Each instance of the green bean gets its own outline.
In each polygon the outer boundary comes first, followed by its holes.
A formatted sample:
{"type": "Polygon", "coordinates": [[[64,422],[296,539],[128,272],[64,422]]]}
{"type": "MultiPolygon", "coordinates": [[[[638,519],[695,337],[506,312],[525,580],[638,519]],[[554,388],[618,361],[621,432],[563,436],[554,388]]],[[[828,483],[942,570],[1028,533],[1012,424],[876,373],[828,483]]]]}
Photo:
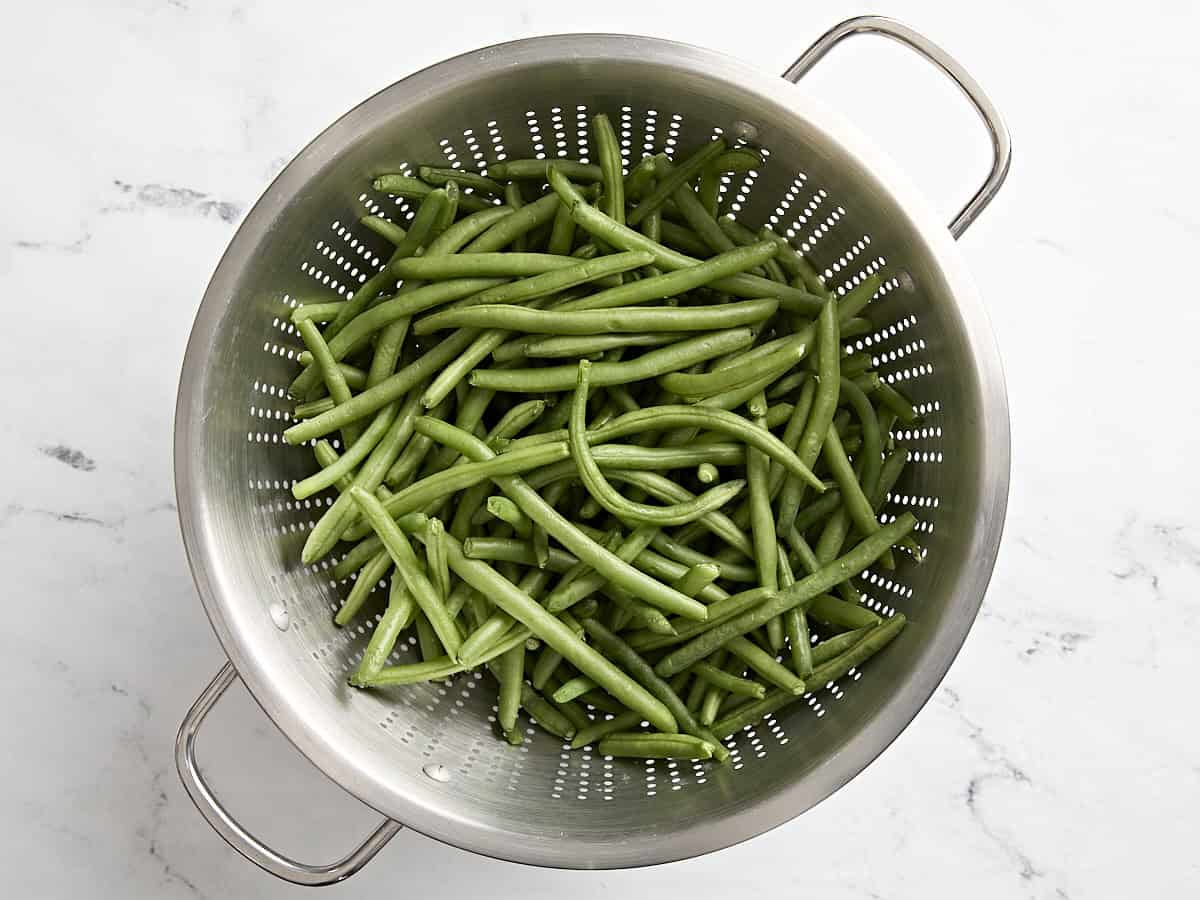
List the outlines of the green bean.
{"type": "Polygon", "coordinates": [[[518,159],[488,164],[487,173],[491,178],[503,180],[546,180],[547,168],[552,162],[569,180],[583,182],[599,182],[603,180],[603,173],[600,166],[567,159],[518,159]]]}
{"type": "MultiPolygon", "coordinates": [[[[840,384],[838,324],[838,310],[833,301],[828,301],[821,312],[817,324],[817,338],[818,378],[816,391],[807,423],[797,445],[796,455],[809,468],[815,463],[837,408],[840,384]]],[[[785,479],[779,501],[777,528],[785,533],[794,520],[803,496],[804,484],[794,477],[785,479]]]]}
{"type": "MultiPolygon", "coordinates": [[[[783,614],[782,618],[785,634],[789,645],[793,667],[796,672],[802,679],[811,673],[813,666],[810,634],[805,611],[798,608],[792,608],[783,614]]],[[[785,589],[795,584],[795,577],[786,551],[780,546],[778,553],[779,585],[785,589]]],[[[814,555],[803,538],[793,528],[788,537],[795,540],[807,570],[811,573],[820,568],[814,555]]]]}
{"type": "Polygon", "coordinates": [[[771,655],[744,637],[736,637],[729,640],[725,647],[771,684],[797,695],[805,694],[805,682],[781,664],[771,655]]]}
{"type": "MultiPolygon", "coordinates": [[[[758,583],[758,574],[756,569],[745,565],[715,558],[699,551],[665,534],[659,534],[652,543],[655,548],[669,558],[688,567],[704,566],[715,568],[719,573],[719,577],[726,580],[747,583],[758,583]]],[[[752,556],[754,548],[749,548],[752,556]]]]}
{"type": "MultiPolygon", "coordinates": [[[[831,427],[826,436],[822,455],[842,494],[842,503],[849,516],[861,533],[870,534],[878,530],[880,526],[867,497],[842,446],[835,428],[831,427]]],[[[876,470],[879,464],[879,454],[875,453],[874,458],[876,470]]]]}
{"type": "MultiPolygon", "coordinates": [[[[544,605],[548,611],[556,613],[569,608],[604,587],[608,580],[594,570],[575,574],[571,581],[566,579],[546,598],[544,605]]],[[[650,526],[639,526],[623,541],[618,541],[617,546],[607,548],[626,563],[630,563],[647,547],[658,529],[650,526]]]]}
{"type": "Polygon", "coordinates": [[[497,719],[501,728],[506,731],[515,728],[522,693],[525,650],[524,645],[518,645],[499,658],[497,666],[500,682],[497,719]]]}
{"type": "MultiPolygon", "coordinates": [[[[665,610],[703,620],[706,615],[703,605],[658,582],[621,560],[589,538],[545,502],[541,496],[517,475],[505,475],[492,478],[502,491],[520,507],[522,511],[566,548],[616,584],[646,602],[665,610]]],[[[483,442],[452,426],[423,417],[416,425],[419,429],[439,440],[456,446],[464,456],[478,461],[492,458],[494,454],[483,442]]]]}
{"type": "Polygon", "coordinates": [[[907,425],[912,425],[920,419],[911,402],[899,391],[891,385],[885,382],[876,389],[876,395],[881,403],[894,413],[900,421],[907,425]]]}
{"type": "MultiPolygon", "coordinates": [[[[735,244],[741,246],[749,245],[757,242],[761,239],[758,234],[742,225],[730,216],[725,216],[716,221],[716,227],[735,244]]],[[[767,261],[764,265],[765,273],[771,280],[787,284],[788,279],[779,263],[773,259],[767,261]]],[[[786,252],[781,249],[781,253],[786,252]]]]}
{"type": "Polygon", "coordinates": [[[639,732],[618,733],[609,734],[599,740],[598,752],[604,756],[617,757],[702,760],[714,757],[717,748],[713,742],[686,735],[669,735],[639,732]]]}
{"type": "Polygon", "coordinates": [[[504,497],[495,496],[487,499],[486,505],[488,512],[495,517],[511,525],[519,537],[527,540],[531,538],[532,532],[532,523],[511,500],[504,497]]]}
{"type": "Polygon", "coordinates": [[[552,693],[552,698],[557,702],[564,703],[575,699],[587,693],[597,687],[596,683],[586,676],[577,676],[564,683],[552,693]]]}
{"type": "Polygon", "coordinates": [[[462,188],[466,188],[476,191],[498,196],[502,194],[505,189],[499,183],[488,177],[459,169],[425,166],[420,166],[418,170],[421,180],[432,185],[443,185],[450,181],[454,181],[462,188]]]}
{"type": "Polygon", "coordinates": [[[625,219],[625,203],[623,167],[620,147],[611,123],[607,115],[601,112],[592,118],[592,136],[595,141],[598,161],[603,175],[604,192],[603,197],[603,210],[618,223],[623,223],[625,219]]]}
{"type": "Polygon", "coordinates": [[[669,684],[657,675],[649,663],[645,661],[637,651],[630,647],[621,638],[594,619],[583,620],[583,627],[594,644],[610,659],[646,689],[668,709],[677,723],[679,730],[702,740],[709,741],[714,745],[713,755],[720,759],[726,759],[729,753],[697,722],[678,695],[669,684]]]}
{"type": "Polygon", "coordinates": [[[552,221],[559,204],[554,194],[550,194],[509,213],[498,221],[463,249],[466,254],[488,253],[502,249],[541,225],[552,221]]]}
{"type": "Polygon", "coordinates": [[[339,626],[344,626],[350,623],[360,610],[370,594],[385,576],[392,565],[392,561],[386,552],[381,551],[364,565],[349,593],[334,618],[334,623],[339,626]]]}
{"type": "MultiPolygon", "coordinates": [[[[648,379],[692,365],[733,349],[748,346],[754,339],[753,330],[746,328],[733,328],[727,330],[691,337],[663,348],[651,350],[632,360],[617,362],[600,362],[593,365],[592,382],[597,387],[648,379]]],[[[573,386],[577,376],[576,367],[570,364],[533,369],[478,369],[470,376],[473,385],[502,391],[533,393],[568,390],[573,386]]],[[[313,419],[292,427],[300,428],[318,420],[313,419]]],[[[366,396],[366,391],[354,399],[366,396]]],[[[309,436],[320,436],[321,432],[309,436]]]]}
{"type": "Polygon", "coordinates": [[[551,234],[547,246],[547,252],[562,256],[569,257],[574,243],[575,233],[575,225],[568,208],[560,203],[556,210],[552,225],[551,234]]]}
{"type": "Polygon", "coordinates": [[[379,412],[359,438],[335,463],[320,470],[315,474],[293,484],[292,493],[297,500],[303,500],[334,484],[342,477],[351,476],[360,463],[369,455],[389,431],[398,411],[397,403],[391,403],[379,412]]]}
{"type": "Polygon", "coordinates": [[[630,645],[640,651],[650,651],[683,643],[712,627],[713,623],[725,623],[775,597],[776,593],[760,587],[756,587],[733,595],[727,595],[709,606],[709,618],[705,623],[678,619],[670,620],[676,631],[676,636],[661,635],[645,632],[638,632],[629,636],[630,645]]]}
{"type": "Polygon", "coordinates": [[[733,675],[716,666],[701,660],[690,669],[704,682],[727,692],[742,696],[747,696],[761,699],[766,693],[765,687],[760,683],[733,675]]]}
{"type": "Polygon", "coordinates": [[[667,299],[747,270],[760,264],[777,251],[768,243],[764,242],[753,246],[736,249],[701,262],[696,265],[613,288],[564,304],[560,309],[599,309],[623,306],[631,306],[656,300],[667,299]]]}
{"type": "Polygon", "coordinates": [[[402,580],[397,577],[392,580],[388,605],[380,621],[373,630],[362,659],[353,676],[351,681],[365,681],[377,675],[386,663],[387,658],[391,653],[399,635],[410,623],[415,614],[416,606],[411,594],[403,587],[402,580]]]}
{"type": "Polygon", "coordinates": [[[350,389],[347,384],[345,376],[338,367],[337,362],[314,322],[310,320],[301,320],[296,326],[299,333],[308,348],[334,402],[339,405],[347,402],[351,397],[350,389]]]}
{"type": "Polygon", "coordinates": [[[415,386],[443,367],[461,353],[475,336],[472,331],[465,330],[454,333],[426,352],[417,360],[383,381],[319,416],[298,423],[285,431],[284,436],[289,443],[296,444],[321,436],[365,416],[407,393],[415,386]]]}
{"type": "Polygon", "coordinates": [[[824,624],[845,630],[853,630],[880,624],[880,617],[867,608],[826,595],[815,598],[806,611],[809,616],[824,624]]]}
{"type": "Polygon", "coordinates": [[[685,574],[671,585],[676,589],[688,596],[695,597],[706,587],[721,577],[722,570],[718,564],[703,562],[690,566],[685,574]]]}
{"type": "Polygon", "coordinates": [[[712,252],[719,253],[734,249],[737,245],[721,228],[714,217],[705,207],[692,188],[686,183],[676,189],[673,196],[678,207],[688,224],[699,236],[704,243],[712,252]]]}
{"type": "Polygon", "coordinates": [[[789,274],[800,281],[806,290],[815,295],[828,298],[831,294],[814,267],[802,253],[794,248],[786,238],[776,233],[768,226],[764,226],[758,233],[759,238],[776,242],[780,249],[775,261],[789,274]]]}
{"type": "Polygon", "coordinates": [[[425,574],[405,535],[388,514],[378,499],[360,487],[352,487],[349,493],[384,544],[406,586],[428,619],[442,645],[449,656],[455,657],[462,642],[462,638],[453,620],[447,615],[443,597],[425,574]]]}
{"type": "Polygon", "coordinates": [[[627,711],[617,714],[609,719],[595,722],[591,725],[578,731],[571,742],[571,749],[581,749],[595,743],[606,736],[618,732],[626,731],[637,726],[643,720],[639,712],[627,711]]]}
{"type": "Polygon", "coordinates": [[[841,506],[841,498],[840,491],[832,489],[803,508],[796,516],[793,527],[802,533],[818,523],[825,520],[841,506]]]}
{"type": "Polygon", "coordinates": [[[663,704],[578,637],[565,625],[535,601],[485,563],[466,558],[458,541],[447,534],[448,559],[453,572],[514,618],[521,622],[546,644],[551,646],[582,673],[591,677],[615,698],[632,710],[636,710],[662,731],[672,731],[678,727],[672,715],[663,704]]]}
{"type": "Polygon", "coordinates": [[[659,526],[678,525],[693,521],[723,506],[744,487],[744,482],[734,481],[713,488],[690,500],[664,507],[654,506],[635,502],[623,496],[608,482],[592,455],[585,431],[585,421],[590,363],[585,360],[579,362],[579,378],[568,431],[571,453],[582,480],[590,495],[604,508],[620,518],[659,526]]]}
{"type": "MultiPolygon", "coordinates": [[[[355,366],[342,362],[336,364],[346,382],[347,386],[353,390],[361,390],[366,386],[367,378],[367,373],[355,366]]],[[[297,362],[304,367],[310,365],[315,361],[310,351],[303,351],[296,356],[297,362]]]]}
{"type": "Polygon", "coordinates": [[[520,691],[520,704],[538,724],[542,728],[551,734],[564,740],[569,740],[576,734],[576,727],[567,717],[528,685],[522,685],[520,691]]]}
{"type": "Polygon", "coordinates": [[[462,671],[462,667],[448,657],[443,655],[424,662],[391,666],[387,666],[372,674],[355,672],[350,678],[350,683],[357,687],[372,687],[394,685],[401,685],[441,680],[462,671]]]}
{"type": "Polygon", "coordinates": [[[481,252],[468,254],[411,257],[399,260],[391,264],[392,272],[402,279],[420,279],[437,281],[464,278],[499,277],[526,277],[560,270],[576,264],[566,257],[544,253],[524,252],[481,252]]]}
{"type": "Polygon", "coordinates": [[[766,375],[781,376],[802,360],[809,351],[811,343],[807,332],[787,338],[775,351],[765,355],[753,357],[725,368],[717,368],[708,373],[690,374],[677,372],[662,377],[658,381],[664,388],[686,400],[694,402],[759,380],[766,375]]]}
{"type": "MultiPolygon", "coordinates": [[[[623,250],[643,250],[653,254],[655,265],[670,271],[684,269],[701,264],[697,259],[670,250],[628,227],[619,225],[587,203],[577,189],[551,167],[550,182],[555,191],[570,208],[577,225],[613,246],[623,250]]],[[[725,276],[709,283],[714,289],[750,298],[775,297],[786,309],[814,315],[825,302],[806,292],[743,272],[739,274],[725,276]]]]}
{"type": "MultiPolygon", "coordinates": [[[[660,218],[658,228],[658,234],[656,238],[646,235],[672,250],[695,257],[707,257],[712,251],[708,244],[691,228],[660,218]]],[[[652,216],[661,216],[657,210],[652,216]]]]}
{"type": "MultiPolygon", "coordinates": [[[[649,331],[642,333],[616,333],[579,336],[570,335],[558,336],[537,336],[526,340],[523,346],[523,355],[530,358],[556,358],[567,357],[575,359],[589,357],[619,347],[653,347],[676,343],[687,336],[682,332],[649,331]]],[[[563,315],[576,315],[576,313],[566,313],[563,315]]]]}
{"type": "Polygon", "coordinates": [[[833,682],[864,662],[893,640],[906,625],[907,619],[903,613],[898,612],[882,623],[872,628],[860,640],[847,650],[815,668],[808,682],[814,690],[824,687],[833,682]]]}
{"type": "Polygon", "coordinates": [[[656,664],[655,671],[661,676],[668,677],[710,654],[733,638],[746,633],[764,624],[771,618],[795,607],[803,607],[814,598],[839,583],[860,573],[896,542],[911,531],[916,521],[911,513],[905,513],[862,541],[847,553],[752,609],[732,619],[713,626],[711,613],[707,629],[683,647],[671,652],[656,664]]]}
{"type": "Polygon", "coordinates": [[[860,628],[834,635],[820,642],[812,648],[812,658],[814,667],[821,666],[850,649],[865,637],[875,626],[865,626],[860,628]]]}
{"type": "Polygon", "coordinates": [[[430,517],[426,526],[425,546],[427,561],[427,568],[430,579],[443,603],[448,599],[450,592],[450,576],[445,552],[444,539],[444,526],[440,519],[430,517]]]}
{"type": "Polygon", "coordinates": [[[290,320],[294,323],[307,319],[319,322],[330,322],[344,306],[347,301],[334,301],[332,302],[309,302],[295,308],[290,315],[290,320]]]}
{"type": "MultiPolygon", "coordinates": [[[[629,226],[635,226],[650,213],[662,206],[664,202],[674,194],[678,187],[685,185],[702,172],[704,168],[725,151],[727,146],[723,140],[717,139],[699,149],[678,165],[672,165],[664,157],[656,168],[656,173],[660,176],[657,184],[627,216],[629,226]]],[[[548,171],[547,177],[553,188],[556,166],[548,171]]]]}
{"type": "MultiPolygon", "coordinates": [[[[468,558],[493,561],[507,561],[529,566],[537,565],[531,544],[517,539],[481,536],[474,536],[463,540],[463,552],[468,558]]],[[[557,548],[552,548],[546,568],[552,572],[565,572],[578,563],[574,557],[566,552],[557,548]]]]}
{"type": "MultiPolygon", "coordinates": [[[[377,191],[410,199],[424,199],[436,189],[419,178],[400,174],[385,174],[374,179],[372,186],[377,191]]],[[[490,208],[492,204],[481,198],[470,195],[463,195],[458,202],[462,209],[474,212],[490,208]]]]}
{"type": "Polygon", "coordinates": [[[482,290],[464,301],[457,308],[480,305],[515,304],[548,296],[578,285],[637,268],[645,264],[647,254],[635,252],[619,253],[595,259],[571,262],[568,258],[568,267],[498,286],[504,289],[482,290]]]}
{"type": "Polygon", "coordinates": [[[385,218],[374,215],[367,215],[359,218],[360,224],[387,240],[394,245],[399,245],[405,240],[406,230],[400,226],[385,218]]]}

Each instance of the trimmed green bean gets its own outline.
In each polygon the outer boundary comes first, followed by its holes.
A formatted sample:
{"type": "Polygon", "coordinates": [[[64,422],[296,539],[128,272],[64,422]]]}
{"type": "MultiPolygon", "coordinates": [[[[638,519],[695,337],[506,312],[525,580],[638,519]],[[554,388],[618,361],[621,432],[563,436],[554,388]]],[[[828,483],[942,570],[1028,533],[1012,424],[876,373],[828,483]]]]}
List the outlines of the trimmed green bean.
{"type": "MultiPolygon", "coordinates": [[[[591,381],[597,387],[648,379],[704,361],[731,350],[747,346],[754,340],[754,331],[748,328],[733,328],[727,330],[690,337],[663,348],[653,349],[632,360],[617,362],[601,362],[594,364],[591,381]]],[[[471,376],[471,384],[502,391],[532,393],[569,390],[576,382],[577,370],[573,364],[531,369],[476,369],[471,376]]],[[[318,420],[313,419],[292,428],[298,428],[318,420]]],[[[354,399],[366,396],[366,391],[354,399]]]]}
{"type": "Polygon", "coordinates": [[[492,516],[511,525],[520,538],[528,540],[532,535],[532,523],[528,518],[512,501],[505,497],[493,496],[486,501],[486,508],[492,516]]]}
{"type": "Polygon", "coordinates": [[[462,327],[497,328],[530,333],[589,336],[602,333],[649,332],[706,332],[759,323],[771,317],[778,307],[778,302],[772,299],[733,302],[709,307],[666,308],[622,307],[597,310],[554,311],[507,305],[476,305],[442,311],[419,320],[414,327],[414,334],[426,334],[441,329],[462,327]]]}
{"type": "Polygon", "coordinates": [[[418,279],[438,281],[465,278],[499,277],[512,278],[532,276],[560,270],[577,264],[565,257],[546,253],[526,252],[478,252],[480,253],[411,257],[399,260],[391,264],[392,271],[400,279],[418,279]]]}
{"type": "Polygon", "coordinates": [[[359,218],[360,224],[387,240],[394,245],[402,244],[406,236],[406,230],[397,224],[383,217],[374,215],[367,215],[359,218]]]}
{"type": "Polygon", "coordinates": [[[419,166],[418,171],[420,178],[428,184],[439,186],[451,181],[456,182],[460,188],[465,188],[497,196],[503,194],[504,187],[491,178],[459,169],[427,166],[419,166]]]}
{"type": "Polygon", "coordinates": [[[740,636],[730,639],[725,645],[725,649],[739,658],[771,684],[797,695],[805,694],[805,682],[781,664],[770,654],[746,638],[740,636]]]}
{"type": "Polygon", "coordinates": [[[547,168],[552,162],[569,180],[581,182],[601,182],[604,175],[600,166],[567,159],[517,159],[488,164],[487,171],[488,177],[501,180],[537,180],[546,181],[547,168]]]}
{"type": "Polygon", "coordinates": [[[626,731],[637,726],[642,720],[640,713],[629,711],[619,713],[608,719],[595,722],[591,725],[578,731],[571,742],[571,749],[581,749],[595,743],[610,734],[626,731]]]}
{"type": "Polygon", "coordinates": [[[350,623],[358,613],[370,595],[392,566],[392,561],[386,552],[382,551],[369,560],[362,568],[357,578],[334,618],[334,623],[339,626],[344,626],[350,623]]]}
{"type": "Polygon", "coordinates": [[[615,757],[703,760],[713,758],[718,747],[714,742],[687,735],[672,735],[637,732],[619,733],[609,733],[599,740],[598,751],[601,755],[615,757]]]}
{"type": "Polygon", "coordinates": [[[760,683],[733,675],[718,667],[701,660],[690,669],[703,681],[729,693],[761,699],[766,693],[766,688],[760,683]]]}
{"type": "Polygon", "coordinates": [[[651,331],[643,333],[618,333],[587,335],[539,336],[525,339],[522,348],[522,355],[531,358],[585,358],[619,347],[655,347],[675,343],[685,338],[687,333],[651,331]]]}
{"type": "MultiPolygon", "coordinates": [[[[809,468],[815,463],[837,408],[840,384],[838,321],[838,309],[833,301],[828,301],[818,317],[816,338],[818,367],[817,386],[809,417],[796,448],[797,457],[809,468]]],[[[804,484],[797,479],[790,477],[785,479],[778,504],[777,529],[784,533],[792,525],[803,497],[804,484]]]]}
{"type": "Polygon", "coordinates": [[[455,657],[462,642],[462,638],[454,621],[447,614],[443,597],[424,572],[408,540],[377,498],[360,487],[352,487],[349,493],[384,544],[407,588],[421,608],[449,657],[455,657]]]}

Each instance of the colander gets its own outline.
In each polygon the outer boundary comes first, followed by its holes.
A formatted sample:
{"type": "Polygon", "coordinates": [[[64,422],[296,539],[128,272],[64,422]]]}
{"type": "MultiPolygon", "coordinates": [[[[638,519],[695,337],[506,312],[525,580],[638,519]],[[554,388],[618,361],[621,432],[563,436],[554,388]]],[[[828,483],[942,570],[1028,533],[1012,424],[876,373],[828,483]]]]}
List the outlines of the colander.
{"type": "MultiPolygon", "coordinates": [[[[389,87],[343,116],[300,153],[249,212],[216,269],[199,309],[183,362],[175,426],[175,470],[181,528],[197,589],[229,661],[189,711],[178,736],[177,756],[183,784],[210,824],[240,853],[280,878],[311,885],[341,880],[356,871],[404,826],[464,849],[523,863],[562,867],[629,867],[689,858],[747,839],[802,813],[846,783],[898,736],[945,675],[980,607],[999,543],[1009,484],[1009,420],[1000,361],[979,299],[954,242],[992,198],[1007,172],[1010,145],[1001,119],[972,78],[930,41],[892,20],[870,17],[846,21],[823,35],[779,80],[717,53],[659,39],[608,34],[541,37],[490,47],[436,65],[389,87]],[[292,404],[285,395],[301,345],[287,318],[299,298],[348,294],[381,264],[385,248],[357,222],[366,211],[404,219],[406,203],[363,191],[375,175],[425,161],[475,169],[505,157],[587,155],[587,122],[598,110],[610,113],[629,163],[655,151],[685,151],[719,133],[761,148],[766,165],[722,185],[725,207],[748,225],[772,224],[815,260],[830,286],[844,289],[871,272],[882,272],[886,285],[868,312],[879,330],[855,343],[871,352],[887,381],[903,385],[924,415],[920,425],[896,435],[911,449],[911,462],[888,502],[887,515],[912,507],[928,559],[863,575],[870,606],[884,614],[902,609],[913,622],[898,641],[860,670],[729,739],[730,764],[614,760],[566,749],[540,730],[517,749],[496,741],[489,723],[495,690],[478,675],[382,692],[357,691],[345,683],[369,637],[365,626],[336,629],[330,619],[340,600],[326,563],[306,568],[299,561],[304,534],[331,497],[294,502],[289,485],[312,470],[310,447],[290,447],[282,438],[292,404]],[[865,32],[896,39],[933,63],[959,85],[979,112],[993,142],[994,162],[986,182],[946,230],[892,162],[841,117],[792,85],[841,40],[865,32]],[[266,846],[229,815],[201,776],[193,744],[205,714],[238,676],[275,724],[324,773],[386,818],[348,857],[328,865],[303,865],[266,846]]],[[[416,653],[405,645],[395,662],[416,653]]]]}

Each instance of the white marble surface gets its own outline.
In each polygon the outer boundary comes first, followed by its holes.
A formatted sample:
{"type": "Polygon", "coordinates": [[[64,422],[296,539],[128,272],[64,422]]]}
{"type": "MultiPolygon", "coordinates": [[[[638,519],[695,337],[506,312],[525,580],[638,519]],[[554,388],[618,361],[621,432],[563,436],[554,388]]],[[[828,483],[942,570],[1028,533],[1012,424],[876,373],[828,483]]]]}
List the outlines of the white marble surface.
{"type": "MultiPolygon", "coordinates": [[[[335,896],[613,896],[702,897],[771,890],[829,898],[1063,898],[1191,896],[1200,882],[1195,650],[1200,569],[1195,381],[1200,311],[1185,271],[1200,241],[1198,10],[1187,2],[1144,2],[1109,16],[1092,3],[1021,1],[983,12],[976,5],[897,0],[879,9],[915,24],[964,59],[1008,117],[1017,151],[1010,183],[961,244],[988,302],[1007,366],[1013,418],[1013,486],[1006,537],[984,612],[942,689],[893,747],[854,782],[802,819],[750,843],[704,859],[635,873],[544,872],[482,860],[405,833],[335,896]]],[[[426,4],[195,0],[20,4],[5,12],[0,70],[4,140],[0,141],[0,374],[5,426],[0,452],[4,757],[0,783],[0,833],[7,897],[278,897],[298,893],[243,862],[208,829],[180,790],[170,756],[180,715],[223,659],[191,587],[174,515],[170,446],[175,379],[198,296],[239,217],[289,157],[339,113],[402,75],[458,51],[516,36],[572,30],[636,31],[710,45],[779,71],[827,24],[863,10],[851,2],[755,2],[752,20],[729,20],[727,4],[550,4],[458,2],[449,16],[426,4]]],[[[947,211],[971,189],[986,159],[968,112],[899,50],[863,42],[832,60],[809,84],[862,121],[947,211]]],[[[278,843],[307,858],[333,857],[374,819],[300,760],[242,695],[215,714],[205,757],[236,811],[278,843]]]]}

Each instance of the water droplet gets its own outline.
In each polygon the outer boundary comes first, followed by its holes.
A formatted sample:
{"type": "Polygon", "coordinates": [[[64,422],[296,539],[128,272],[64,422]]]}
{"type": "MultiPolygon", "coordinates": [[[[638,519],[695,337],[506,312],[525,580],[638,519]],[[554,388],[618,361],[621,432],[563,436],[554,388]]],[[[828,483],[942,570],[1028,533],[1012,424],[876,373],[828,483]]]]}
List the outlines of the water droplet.
{"type": "Polygon", "coordinates": [[[731,128],[731,132],[734,137],[742,139],[748,142],[752,142],[756,140],[758,135],[758,130],[753,124],[743,121],[735,121],[731,128]]]}
{"type": "Polygon", "coordinates": [[[273,622],[278,629],[283,630],[287,630],[290,624],[289,615],[285,605],[280,601],[274,601],[268,607],[268,612],[273,622]]]}
{"type": "Polygon", "coordinates": [[[451,775],[450,770],[444,765],[434,763],[430,763],[423,766],[422,772],[433,780],[443,783],[450,782],[451,775]]]}

